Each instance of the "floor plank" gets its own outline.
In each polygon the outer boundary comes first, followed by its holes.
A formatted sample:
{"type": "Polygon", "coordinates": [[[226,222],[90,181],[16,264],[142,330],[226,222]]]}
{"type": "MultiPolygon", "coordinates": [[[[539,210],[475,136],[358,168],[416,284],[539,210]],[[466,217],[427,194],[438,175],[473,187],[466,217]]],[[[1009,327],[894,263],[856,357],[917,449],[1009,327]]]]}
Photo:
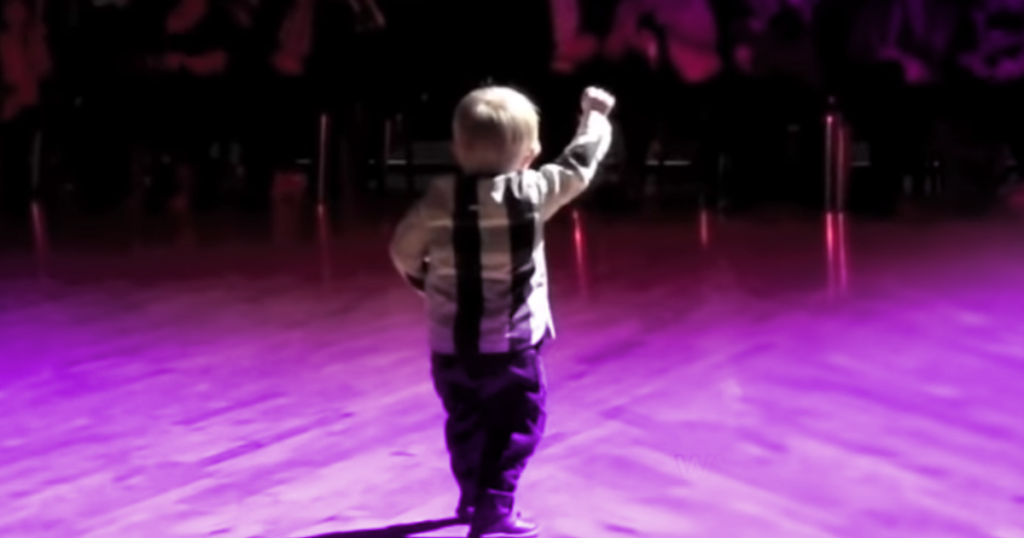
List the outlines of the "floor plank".
{"type": "MultiPolygon", "coordinates": [[[[1018,392],[1024,383],[1024,255],[1023,224],[1006,216],[968,222],[845,223],[843,231],[823,219],[713,220],[709,231],[690,218],[611,219],[577,213],[553,224],[548,243],[559,337],[547,355],[551,415],[547,437],[523,479],[520,505],[544,524],[546,538],[642,537],[1024,537],[1024,406],[1018,392]]],[[[311,236],[290,247],[270,246],[251,233],[243,240],[219,228],[193,246],[175,247],[174,241],[78,243],[68,230],[40,258],[19,241],[0,261],[0,410],[0,536],[111,538],[194,536],[292,538],[327,536],[465,536],[465,526],[403,525],[448,518],[457,498],[441,436],[442,411],[430,384],[421,303],[390,271],[384,249],[388,227],[341,230],[323,247],[311,236]]]]}

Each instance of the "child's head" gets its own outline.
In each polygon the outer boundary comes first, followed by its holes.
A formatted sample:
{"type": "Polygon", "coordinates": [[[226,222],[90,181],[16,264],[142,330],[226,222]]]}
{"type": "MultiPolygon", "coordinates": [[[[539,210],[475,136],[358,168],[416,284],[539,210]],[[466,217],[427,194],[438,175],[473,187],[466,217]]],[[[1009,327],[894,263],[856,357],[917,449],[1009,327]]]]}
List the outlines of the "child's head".
{"type": "Polygon", "coordinates": [[[536,106],[522,93],[507,87],[486,87],[472,92],[462,99],[456,108],[453,121],[454,149],[456,160],[463,170],[473,172],[501,173],[527,168],[540,153],[539,132],[539,116],[536,106]]]}

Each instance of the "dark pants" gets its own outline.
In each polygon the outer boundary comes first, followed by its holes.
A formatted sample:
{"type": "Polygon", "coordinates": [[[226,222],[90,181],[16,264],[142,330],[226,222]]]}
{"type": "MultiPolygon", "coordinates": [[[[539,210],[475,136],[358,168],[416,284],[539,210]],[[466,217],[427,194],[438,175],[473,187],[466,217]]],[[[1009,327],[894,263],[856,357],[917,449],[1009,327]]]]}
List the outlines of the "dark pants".
{"type": "Polygon", "coordinates": [[[496,355],[460,356],[432,355],[432,375],[436,389],[448,414],[445,429],[447,445],[450,453],[452,470],[461,490],[463,502],[472,505],[488,504],[488,496],[509,496],[515,492],[520,476],[542,437],[546,419],[546,379],[540,353],[540,346],[520,352],[496,355]]]}

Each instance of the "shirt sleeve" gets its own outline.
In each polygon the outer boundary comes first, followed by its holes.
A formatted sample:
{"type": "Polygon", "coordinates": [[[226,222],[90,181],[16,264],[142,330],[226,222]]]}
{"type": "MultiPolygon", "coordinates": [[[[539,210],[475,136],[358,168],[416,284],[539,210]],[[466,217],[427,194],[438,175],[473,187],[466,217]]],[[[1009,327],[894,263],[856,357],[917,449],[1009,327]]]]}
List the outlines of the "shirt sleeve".
{"type": "Polygon", "coordinates": [[[390,254],[393,262],[402,277],[411,285],[423,292],[427,270],[427,259],[429,252],[429,245],[430,231],[424,207],[425,203],[421,199],[406,215],[399,223],[395,231],[390,247],[390,254]]]}
{"type": "Polygon", "coordinates": [[[587,112],[581,120],[578,130],[573,140],[560,157],[552,163],[542,166],[539,171],[538,203],[543,213],[545,220],[550,218],[562,207],[584,192],[593,180],[600,164],[609,151],[612,139],[612,130],[610,122],[605,115],[594,112],[587,112]]]}

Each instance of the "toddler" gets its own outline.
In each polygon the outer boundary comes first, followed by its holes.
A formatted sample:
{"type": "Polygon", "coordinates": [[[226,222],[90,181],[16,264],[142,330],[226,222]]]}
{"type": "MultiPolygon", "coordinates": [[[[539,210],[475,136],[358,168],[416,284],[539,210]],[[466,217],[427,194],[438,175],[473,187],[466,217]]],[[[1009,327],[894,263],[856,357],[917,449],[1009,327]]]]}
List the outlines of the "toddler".
{"type": "Polygon", "coordinates": [[[513,511],[514,494],[521,473],[540,440],[545,424],[546,381],[541,358],[542,343],[554,333],[549,305],[543,235],[544,222],[588,187],[611,144],[612,131],[608,118],[615,98],[600,89],[588,88],[582,96],[582,114],[576,136],[556,162],[530,169],[539,152],[539,116],[535,106],[525,95],[506,87],[486,87],[470,93],[456,106],[453,122],[453,150],[460,172],[453,177],[437,179],[397,227],[391,246],[392,259],[403,277],[426,297],[434,385],[448,415],[445,432],[452,470],[461,491],[456,517],[471,524],[470,538],[536,537],[539,529],[513,511]]]}

